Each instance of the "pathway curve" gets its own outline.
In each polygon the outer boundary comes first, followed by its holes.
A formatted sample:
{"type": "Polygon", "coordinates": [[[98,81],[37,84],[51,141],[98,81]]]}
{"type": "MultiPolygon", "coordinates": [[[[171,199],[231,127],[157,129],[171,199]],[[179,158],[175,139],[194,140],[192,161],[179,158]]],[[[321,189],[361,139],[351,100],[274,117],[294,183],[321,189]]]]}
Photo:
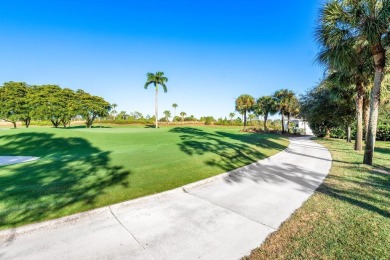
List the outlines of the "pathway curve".
{"type": "Polygon", "coordinates": [[[170,191],[55,220],[30,225],[0,232],[0,259],[239,259],[261,244],[269,234],[275,231],[303,202],[309,198],[327,175],[331,166],[331,156],[327,149],[306,137],[290,138],[291,143],[287,149],[269,158],[233,171],[170,191]]]}

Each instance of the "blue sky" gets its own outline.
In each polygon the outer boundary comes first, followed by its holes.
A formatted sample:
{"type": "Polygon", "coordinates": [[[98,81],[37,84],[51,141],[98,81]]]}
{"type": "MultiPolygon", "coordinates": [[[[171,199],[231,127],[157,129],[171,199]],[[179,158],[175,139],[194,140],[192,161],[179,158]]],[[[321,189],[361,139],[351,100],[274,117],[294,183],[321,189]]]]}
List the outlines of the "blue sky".
{"type": "Polygon", "coordinates": [[[109,1],[62,0],[58,1],[35,1],[5,0],[0,2],[0,32],[2,36],[0,43],[0,83],[8,81],[22,81],[32,84],[56,84],[74,89],[83,89],[92,94],[104,97],[108,102],[118,104],[117,110],[138,111],[145,115],[154,113],[154,89],[143,89],[147,72],[164,71],[169,80],[167,84],[168,93],[159,92],[159,111],[169,110],[173,112],[172,103],[178,103],[177,113],[183,111],[198,117],[208,115],[223,117],[234,111],[234,101],[240,94],[250,94],[256,98],[271,94],[278,89],[287,88],[302,94],[317,83],[324,70],[313,62],[318,48],[313,36],[320,1],[306,0],[293,1],[225,0],[208,1],[204,0],[126,1],[113,0],[109,1]]]}

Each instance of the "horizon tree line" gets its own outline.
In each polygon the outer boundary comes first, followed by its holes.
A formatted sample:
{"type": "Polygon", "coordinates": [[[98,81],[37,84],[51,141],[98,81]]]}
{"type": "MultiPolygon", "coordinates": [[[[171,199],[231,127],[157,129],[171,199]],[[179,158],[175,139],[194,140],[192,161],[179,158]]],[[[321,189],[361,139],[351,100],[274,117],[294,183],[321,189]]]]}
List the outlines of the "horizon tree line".
{"type": "Polygon", "coordinates": [[[57,85],[29,85],[24,82],[16,82],[10,81],[3,84],[0,88],[0,119],[12,123],[15,129],[17,121],[22,121],[27,128],[28,128],[32,120],[49,120],[56,129],[60,125],[66,126],[70,124],[71,119],[79,115],[83,117],[86,121],[86,127],[91,128],[95,118],[107,116],[112,107],[110,104],[101,97],[92,95],[80,89],[75,91],[68,88],[62,88],[57,85]]]}

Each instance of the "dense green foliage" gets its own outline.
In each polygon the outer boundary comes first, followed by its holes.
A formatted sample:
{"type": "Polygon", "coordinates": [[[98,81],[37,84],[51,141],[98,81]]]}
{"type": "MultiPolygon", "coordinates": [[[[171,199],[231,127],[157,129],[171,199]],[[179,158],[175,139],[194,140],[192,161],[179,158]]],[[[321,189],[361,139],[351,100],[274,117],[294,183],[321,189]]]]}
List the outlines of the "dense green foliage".
{"type": "MultiPolygon", "coordinates": [[[[323,81],[321,84],[306,93],[305,95],[301,96],[301,103],[302,115],[307,119],[314,134],[319,137],[329,136],[335,138],[339,138],[346,139],[348,125],[351,129],[351,138],[356,139],[356,124],[352,124],[355,118],[354,107],[354,103],[351,92],[349,92],[346,88],[343,96],[341,90],[335,90],[333,85],[328,81],[323,81]]],[[[386,103],[380,108],[376,140],[381,141],[386,141],[390,140],[390,119],[389,114],[390,108],[390,104],[386,103]]],[[[365,131],[363,131],[363,136],[365,136],[365,131]]]]}
{"type": "Polygon", "coordinates": [[[22,121],[27,128],[30,124],[31,120],[37,120],[50,121],[54,127],[58,127],[61,123],[66,128],[72,118],[81,115],[86,121],[87,127],[91,127],[95,118],[106,116],[111,108],[110,104],[100,97],[94,96],[81,90],[74,91],[67,88],[63,89],[56,85],[31,86],[21,82],[8,82],[0,86],[0,119],[14,123],[16,129],[16,121],[22,121]]]}
{"type": "Polygon", "coordinates": [[[339,128],[346,128],[351,125],[354,117],[354,110],[353,101],[349,98],[344,98],[346,97],[339,98],[332,89],[332,87],[328,81],[324,81],[316,87],[310,90],[300,98],[301,108],[301,112],[304,117],[309,123],[310,127],[315,135],[319,137],[330,136],[332,129],[339,128]]]}
{"type": "Polygon", "coordinates": [[[389,185],[390,181],[390,142],[377,142],[375,161],[373,166],[361,164],[363,153],[353,150],[353,146],[346,146],[344,141],[332,139],[319,139],[318,141],[330,150],[333,159],[331,171],[328,176],[312,197],[285,222],[281,226],[278,231],[274,233],[257,249],[253,251],[249,259],[388,259],[390,252],[390,210],[389,205],[390,189],[389,185]]]}
{"type": "Polygon", "coordinates": [[[19,226],[28,223],[55,218],[171,189],[243,166],[276,153],[284,149],[289,141],[278,135],[241,133],[237,127],[163,127],[158,131],[147,127],[97,128],[39,128],[2,129],[0,139],[0,154],[41,157],[38,161],[0,167],[0,228],[19,226]]]}
{"type": "MultiPolygon", "coordinates": [[[[388,124],[379,124],[378,126],[376,138],[377,141],[390,141],[390,125],[388,124]]],[[[330,133],[330,137],[334,138],[345,139],[347,138],[346,130],[347,129],[338,127],[339,128],[333,128],[330,133]]],[[[351,134],[351,138],[354,139],[355,139],[356,135],[356,128],[352,128],[351,134]]]]}

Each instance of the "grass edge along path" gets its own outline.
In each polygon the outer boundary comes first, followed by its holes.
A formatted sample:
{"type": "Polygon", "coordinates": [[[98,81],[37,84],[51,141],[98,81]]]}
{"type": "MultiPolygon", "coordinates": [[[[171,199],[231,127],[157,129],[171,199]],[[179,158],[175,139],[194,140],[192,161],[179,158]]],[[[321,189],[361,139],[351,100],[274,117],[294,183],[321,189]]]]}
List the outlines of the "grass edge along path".
{"type": "Polygon", "coordinates": [[[229,127],[163,127],[158,130],[140,127],[116,128],[111,127],[87,129],[78,127],[67,129],[42,128],[20,129],[3,131],[0,137],[0,155],[26,155],[42,157],[35,162],[0,167],[0,230],[61,217],[169,190],[241,167],[277,153],[287,147],[289,141],[284,137],[279,135],[250,133],[241,133],[239,128],[229,127]]]}
{"type": "Polygon", "coordinates": [[[332,167],[328,176],[310,199],[303,204],[277,231],[271,234],[259,248],[253,250],[251,254],[243,259],[389,259],[390,253],[390,142],[377,142],[375,154],[374,166],[361,165],[363,153],[354,151],[352,145],[347,143],[343,140],[329,139],[314,139],[329,149],[333,157],[332,167]]]}

